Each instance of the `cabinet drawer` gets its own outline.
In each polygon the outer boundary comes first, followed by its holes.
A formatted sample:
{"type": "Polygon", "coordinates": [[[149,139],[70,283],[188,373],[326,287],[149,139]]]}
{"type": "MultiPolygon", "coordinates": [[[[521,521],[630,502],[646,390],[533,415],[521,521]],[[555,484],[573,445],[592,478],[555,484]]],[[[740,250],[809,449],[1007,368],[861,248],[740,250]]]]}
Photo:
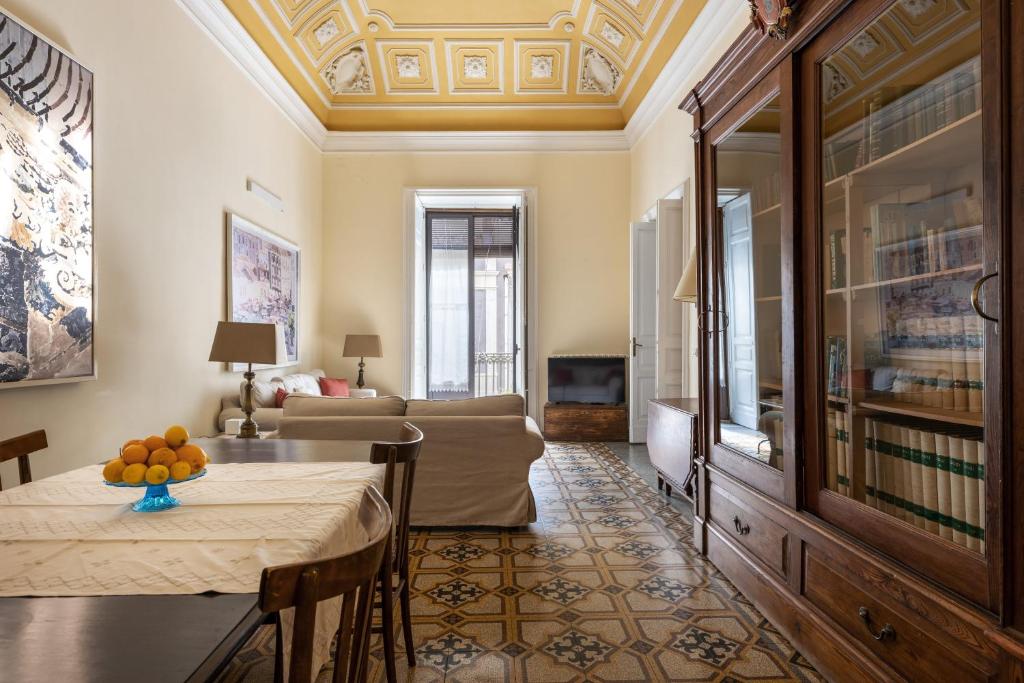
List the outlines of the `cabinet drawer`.
{"type": "Polygon", "coordinates": [[[709,490],[709,515],[712,522],[735,540],[746,548],[758,559],[784,577],[787,575],[786,564],[788,535],[786,529],[772,521],[764,514],[757,511],[717,484],[712,483],[709,490]]]}
{"type": "Polygon", "coordinates": [[[912,681],[984,681],[988,676],[961,657],[967,657],[980,668],[989,669],[977,656],[979,646],[984,646],[983,637],[975,628],[938,604],[920,596],[899,578],[866,565],[858,578],[850,573],[852,558],[828,556],[811,546],[805,546],[803,582],[805,597],[853,637],[893,668],[912,681]],[[915,607],[915,612],[890,597],[899,595],[915,607]],[[868,583],[876,584],[868,589],[868,583]]]}

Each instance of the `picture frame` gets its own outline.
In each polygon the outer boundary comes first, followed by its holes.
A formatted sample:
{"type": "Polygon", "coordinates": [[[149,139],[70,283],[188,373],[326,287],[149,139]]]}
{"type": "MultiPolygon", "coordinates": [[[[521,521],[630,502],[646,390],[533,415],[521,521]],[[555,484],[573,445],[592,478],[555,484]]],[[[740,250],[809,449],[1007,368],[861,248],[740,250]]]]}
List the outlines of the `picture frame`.
{"type": "Polygon", "coordinates": [[[7,11],[0,9],[0,49],[8,66],[2,84],[5,95],[0,101],[0,134],[6,142],[0,150],[0,164],[7,172],[0,174],[0,211],[14,219],[0,226],[0,389],[92,381],[98,376],[95,348],[95,315],[96,311],[93,140],[94,73],[74,56],[7,11]]]}
{"type": "MultiPolygon", "coordinates": [[[[236,214],[228,212],[225,219],[226,237],[226,285],[228,322],[252,322],[281,324],[284,331],[288,362],[280,366],[262,365],[253,367],[263,368],[292,366],[299,364],[299,302],[301,278],[301,254],[298,245],[236,214]]],[[[246,370],[246,364],[228,364],[233,372],[246,370]]]]}

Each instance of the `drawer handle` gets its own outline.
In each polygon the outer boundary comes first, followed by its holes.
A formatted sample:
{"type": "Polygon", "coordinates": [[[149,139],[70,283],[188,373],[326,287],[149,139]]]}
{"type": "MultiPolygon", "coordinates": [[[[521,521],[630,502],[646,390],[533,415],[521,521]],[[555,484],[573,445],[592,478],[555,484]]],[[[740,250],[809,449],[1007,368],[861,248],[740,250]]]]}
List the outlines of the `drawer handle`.
{"type": "Polygon", "coordinates": [[[869,632],[876,641],[882,642],[896,638],[896,634],[895,630],[891,624],[885,623],[881,630],[876,634],[872,632],[872,621],[868,608],[861,606],[858,611],[860,617],[868,629],[869,632]]]}
{"type": "Polygon", "coordinates": [[[749,525],[744,525],[738,516],[734,516],[733,522],[737,533],[741,535],[747,535],[750,531],[749,525]]]}

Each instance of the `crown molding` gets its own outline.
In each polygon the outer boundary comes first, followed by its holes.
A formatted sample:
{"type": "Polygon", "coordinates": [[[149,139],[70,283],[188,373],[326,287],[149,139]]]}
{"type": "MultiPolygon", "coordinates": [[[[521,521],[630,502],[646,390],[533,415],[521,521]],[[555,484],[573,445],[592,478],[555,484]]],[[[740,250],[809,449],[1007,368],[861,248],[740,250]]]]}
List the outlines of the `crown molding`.
{"type": "Polygon", "coordinates": [[[298,128],[318,148],[322,150],[328,133],[324,125],[281,74],[221,0],[177,0],[179,4],[194,21],[199,24],[236,64],[298,128]]]}
{"type": "Polygon", "coordinates": [[[629,151],[629,146],[623,131],[524,131],[490,132],[468,131],[442,132],[329,132],[323,149],[325,153],[361,152],[555,152],[578,151],[629,151]]]}
{"type": "Polygon", "coordinates": [[[747,10],[743,3],[736,3],[736,11],[723,11],[719,2],[708,2],[640,104],[623,131],[537,131],[479,132],[475,131],[417,132],[330,132],[281,74],[221,0],[176,0],[186,12],[319,150],[325,153],[403,151],[439,152],[552,151],[627,151],[642,137],[665,108],[675,104],[680,89],[691,79],[692,71],[704,57],[709,48],[738,16],[746,16],[747,10]]]}
{"type": "Polygon", "coordinates": [[[714,45],[735,21],[749,17],[749,7],[746,3],[736,2],[733,9],[723,8],[721,3],[709,0],[677,47],[623,130],[630,148],[641,139],[658,117],[669,107],[674,109],[680,98],[682,88],[693,81],[693,72],[714,45]]]}

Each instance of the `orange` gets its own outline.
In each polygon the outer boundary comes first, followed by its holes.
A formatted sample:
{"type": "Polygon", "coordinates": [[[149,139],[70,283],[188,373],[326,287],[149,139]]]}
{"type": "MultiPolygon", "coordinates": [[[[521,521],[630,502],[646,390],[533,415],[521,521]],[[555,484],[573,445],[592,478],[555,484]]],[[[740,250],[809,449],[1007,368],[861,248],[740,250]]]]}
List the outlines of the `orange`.
{"type": "Polygon", "coordinates": [[[172,449],[166,447],[155,450],[149,455],[148,464],[151,467],[158,465],[161,465],[168,468],[175,463],[178,459],[175,453],[172,449]]]}
{"type": "Polygon", "coordinates": [[[141,483],[146,476],[147,472],[146,464],[136,463],[127,466],[122,473],[122,478],[125,483],[134,484],[141,483]]]}
{"type": "Polygon", "coordinates": [[[145,475],[145,479],[148,484],[157,485],[165,483],[168,479],[170,475],[168,468],[163,465],[155,465],[148,468],[145,475]]]}
{"type": "Polygon", "coordinates": [[[144,445],[143,440],[139,439],[134,439],[127,441],[122,445],[121,450],[122,453],[128,446],[133,445],[144,445]]]}
{"type": "Polygon", "coordinates": [[[144,440],[144,444],[151,453],[162,448],[167,448],[168,445],[164,438],[157,435],[151,435],[144,440]]]}
{"type": "Polygon", "coordinates": [[[177,458],[181,461],[188,462],[191,467],[192,473],[200,472],[205,466],[207,461],[206,455],[202,448],[194,444],[186,444],[176,450],[177,458]]]}
{"type": "Polygon", "coordinates": [[[175,480],[183,480],[188,478],[192,473],[192,469],[189,463],[183,460],[179,460],[170,466],[170,477],[175,480]]]}
{"type": "Polygon", "coordinates": [[[103,476],[105,480],[114,483],[120,483],[123,479],[123,473],[127,466],[121,458],[116,458],[109,461],[105,466],[103,470],[103,476]]]}
{"type": "Polygon", "coordinates": [[[166,430],[164,437],[168,445],[172,448],[177,448],[182,446],[189,440],[189,434],[185,427],[178,425],[173,425],[166,430]]]}
{"type": "Polygon", "coordinates": [[[121,454],[123,461],[128,465],[146,463],[149,456],[149,451],[143,444],[132,444],[125,447],[121,454]]]}

